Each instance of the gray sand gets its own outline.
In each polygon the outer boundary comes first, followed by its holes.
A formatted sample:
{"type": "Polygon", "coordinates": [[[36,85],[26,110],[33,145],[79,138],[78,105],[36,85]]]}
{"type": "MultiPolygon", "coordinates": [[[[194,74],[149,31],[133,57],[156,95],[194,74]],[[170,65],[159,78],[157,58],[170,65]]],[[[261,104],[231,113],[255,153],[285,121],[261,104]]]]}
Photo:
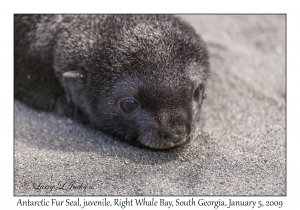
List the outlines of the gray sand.
{"type": "Polygon", "coordinates": [[[186,195],[286,195],[286,121],[285,112],[286,108],[285,95],[285,16],[266,15],[226,16],[206,15],[204,16],[181,16],[192,24],[207,43],[211,57],[211,77],[207,87],[207,98],[204,102],[203,108],[202,135],[188,147],[171,151],[155,151],[137,148],[122,142],[99,131],[94,130],[73,120],[55,114],[33,110],[15,100],[14,140],[15,144],[14,165],[14,195],[186,195]],[[88,186],[86,189],[67,189],[73,181],[76,185],[88,186]],[[53,190],[45,189],[33,189],[34,184],[42,186],[54,186],[53,190]],[[59,183],[66,183],[64,189],[59,189],[59,183]]]}

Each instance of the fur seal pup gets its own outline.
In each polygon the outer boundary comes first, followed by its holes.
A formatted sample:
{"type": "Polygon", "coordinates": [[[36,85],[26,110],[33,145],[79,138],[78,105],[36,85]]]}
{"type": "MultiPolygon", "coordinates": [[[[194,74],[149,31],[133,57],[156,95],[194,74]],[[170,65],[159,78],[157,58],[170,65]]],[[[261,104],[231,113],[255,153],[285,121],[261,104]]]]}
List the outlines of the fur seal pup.
{"type": "Polygon", "coordinates": [[[200,131],[199,125],[201,105],[205,95],[204,91],[209,72],[208,53],[204,42],[187,23],[172,15],[14,15],[14,94],[15,98],[36,109],[52,111],[75,118],[96,128],[131,143],[155,149],[164,149],[182,145],[192,141],[200,131]]]}

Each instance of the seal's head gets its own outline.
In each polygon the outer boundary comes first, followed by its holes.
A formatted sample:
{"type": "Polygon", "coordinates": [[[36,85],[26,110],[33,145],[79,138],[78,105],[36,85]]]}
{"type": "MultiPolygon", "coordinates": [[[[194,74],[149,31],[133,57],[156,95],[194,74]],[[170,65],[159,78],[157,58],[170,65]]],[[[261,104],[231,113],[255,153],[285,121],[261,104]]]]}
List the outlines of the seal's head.
{"type": "MultiPolygon", "coordinates": [[[[208,54],[204,43],[191,27],[179,19],[173,16],[157,15],[132,16],[127,15],[115,17],[108,17],[104,26],[105,30],[100,34],[107,39],[95,39],[89,43],[89,57],[82,60],[85,64],[85,74],[80,74],[84,79],[82,90],[86,90],[84,103],[79,98],[83,95],[77,92],[73,94],[74,101],[78,100],[78,106],[82,108],[92,123],[102,130],[108,132],[128,141],[137,143],[154,149],[164,149],[185,144],[194,139],[199,132],[200,113],[202,102],[205,97],[205,86],[209,71],[208,54]]],[[[71,71],[65,73],[65,77],[75,76],[71,71]]]]}

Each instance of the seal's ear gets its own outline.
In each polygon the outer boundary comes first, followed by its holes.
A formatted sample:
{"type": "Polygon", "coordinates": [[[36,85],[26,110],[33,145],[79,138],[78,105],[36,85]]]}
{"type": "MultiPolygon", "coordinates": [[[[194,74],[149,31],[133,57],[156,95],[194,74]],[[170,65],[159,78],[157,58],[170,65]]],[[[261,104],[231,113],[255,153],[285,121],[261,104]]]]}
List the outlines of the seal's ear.
{"type": "Polygon", "coordinates": [[[63,77],[69,79],[84,79],[85,77],[85,73],[81,70],[74,70],[72,71],[68,71],[63,73],[63,77]]]}

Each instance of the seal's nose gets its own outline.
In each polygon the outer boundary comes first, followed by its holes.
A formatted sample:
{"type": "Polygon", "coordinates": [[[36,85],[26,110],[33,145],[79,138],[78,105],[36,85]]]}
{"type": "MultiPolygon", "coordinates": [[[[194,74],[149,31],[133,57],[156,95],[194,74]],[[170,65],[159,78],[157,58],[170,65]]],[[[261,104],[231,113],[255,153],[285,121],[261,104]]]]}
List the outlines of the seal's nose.
{"type": "Polygon", "coordinates": [[[186,138],[187,134],[185,126],[181,126],[174,129],[174,128],[171,130],[163,132],[163,133],[162,137],[166,140],[173,143],[177,143],[181,141],[186,138]]]}

